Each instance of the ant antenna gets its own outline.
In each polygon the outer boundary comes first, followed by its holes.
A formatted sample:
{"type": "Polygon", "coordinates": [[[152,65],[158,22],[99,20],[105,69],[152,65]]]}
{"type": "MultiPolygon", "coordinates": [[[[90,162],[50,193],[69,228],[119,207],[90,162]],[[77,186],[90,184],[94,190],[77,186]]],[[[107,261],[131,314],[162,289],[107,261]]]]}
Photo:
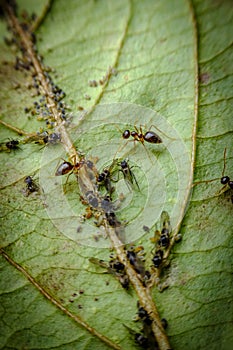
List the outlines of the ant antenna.
{"type": "Polygon", "coordinates": [[[225,172],[226,166],[226,147],[224,150],[224,165],[222,173],[222,177],[223,177],[225,172]]]}

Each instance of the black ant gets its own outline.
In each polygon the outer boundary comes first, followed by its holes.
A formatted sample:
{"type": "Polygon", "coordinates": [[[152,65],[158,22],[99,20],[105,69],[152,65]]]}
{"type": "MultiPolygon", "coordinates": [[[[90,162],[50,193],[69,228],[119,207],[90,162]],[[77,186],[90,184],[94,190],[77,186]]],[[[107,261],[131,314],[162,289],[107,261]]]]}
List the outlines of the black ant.
{"type": "MultiPolygon", "coordinates": [[[[233,180],[231,180],[229,176],[226,176],[224,175],[226,166],[226,147],[224,150],[224,168],[223,166],[222,176],[220,180],[221,184],[223,184],[224,185],[220,192],[221,192],[225,189],[227,185],[231,188],[229,189],[233,189],[233,180]]],[[[232,204],[233,202],[233,196],[231,196],[232,204]]]]}
{"type": "MultiPolygon", "coordinates": [[[[224,164],[222,173],[222,177],[220,178],[215,178],[215,179],[199,181],[193,184],[196,185],[202,183],[207,183],[215,181],[220,179],[220,183],[223,185],[224,185],[221,190],[217,192],[218,195],[222,194],[224,190],[225,190],[228,185],[230,189],[233,189],[233,180],[231,180],[229,176],[224,175],[226,167],[226,147],[224,150],[224,164]]],[[[232,194],[231,198],[232,204],[233,202],[233,196],[232,194]]]]}

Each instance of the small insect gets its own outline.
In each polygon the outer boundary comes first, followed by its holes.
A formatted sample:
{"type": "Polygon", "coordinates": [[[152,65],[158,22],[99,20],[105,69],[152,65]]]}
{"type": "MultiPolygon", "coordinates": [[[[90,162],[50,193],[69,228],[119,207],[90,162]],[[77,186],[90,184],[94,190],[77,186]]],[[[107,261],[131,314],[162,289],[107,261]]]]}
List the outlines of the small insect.
{"type": "Polygon", "coordinates": [[[151,238],[151,240],[152,242],[157,244],[158,248],[162,248],[164,249],[168,248],[168,247],[170,243],[171,227],[169,214],[165,211],[161,212],[160,223],[161,230],[156,230],[153,238],[151,238]]]}
{"type": "Polygon", "coordinates": [[[109,262],[109,264],[102,260],[101,260],[94,258],[89,258],[89,261],[102,267],[107,269],[107,272],[115,276],[121,284],[123,288],[127,290],[129,287],[129,279],[125,272],[125,269],[124,264],[123,264],[117,259],[111,259],[109,262]]]}
{"type": "Polygon", "coordinates": [[[0,151],[6,151],[8,152],[14,150],[14,151],[20,149],[19,145],[19,141],[17,140],[12,140],[14,139],[10,140],[6,142],[0,144],[0,151]]]}
{"type": "Polygon", "coordinates": [[[104,186],[110,196],[111,196],[115,189],[112,185],[112,182],[117,182],[117,180],[113,178],[113,175],[116,170],[117,161],[115,160],[113,160],[113,161],[108,168],[103,169],[103,170],[97,177],[97,182],[98,186],[104,186]]]}
{"type": "Polygon", "coordinates": [[[31,194],[29,193],[37,192],[39,189],[38,185],[35,182],[31,176],[27,176],[24,181],[25,182],[27,186],[26,191],[27,189],[27,195],[31,194]]]}
{"type": "Polygon", "coordinates": [[[139,302],[138,304],[138,310],[137,314],[140,319],[146,324],[149,325],[151,325],[152,321],[150,318],[150,317],[148,313],[143,307],[139,305],[139,302]]]}
{"type": "Polygon", "coordinates": [[[120,173],[121,171],[124,177],[125,182],[126,180],[127,185],[134,185],[134,183],[135,183],[139,191],[140,189],[137,180],[133,172],[132,171],[133,166],[131,166],[130,168],[128,159],[124,159],[124,160],[119,162],[118,164],[120,167],[120,173]]]}
{"type": "Polygon", "coordinates": [[[87,201],[93,208],[97,208],[99,204],[98,198],[95,195],[93,191],[87,191],[85,194],[85,196],[87,200],[87,201]]]}
{"type": "Polygon", "coordinates": [[[152,259],[153,264],[155,268],[159,268],[162,262],[163,258],[163,251],[161,250],[157,250],[152,259]]]}
{"type": "MultiPolygon", "coordinates": [[[[215,178],[210,180],[206,180],[195,182],[194,185],[196,185],[202,183],[208,183],[213,182],[217,180],[220,180],[220,183],[225,186],[223,186],[222,189],[217,192],[216,195],[221,195],[226,189],[229,186],[230,189],[233,189],[233,180],[231,180],[229,176],[225,175],[226,163],[226,147],[224,150],[224,158],[223,156],[224,163],[222,173],[222,177],[220,178],[215,178]]],[[[233,204],[233,195],[231,195],[231,200],[233,204]]]]}
{"type": "Polygon", "coordinates": [[[114,191],[114,188],[111,183],[111,174],[109,170],[110,169],[104,169],[103,172],[98,175],[97,180],[98,185],[104,185],[104,186],[109,194],[111,195],[114,191]]]}
{"type": "Polygon", "coordinates": [[[5,143],[7,144],[5,144],[8,149],[10,150],[14,150],[19,149],[19,141],[17,140],[11,140],[7,142],[5,143]]]}
{"type": "Polygon", "coordinates": [[[145,270],[143,261],[140,259],[138,255],[135,251],[136,250],[127,250],[127,252],[126,254],[128,259],[130,263],[134,268],[135,271],[143,277],[145,276],[145,270]]]}
{"type": "Polygon", "coordinates": [[[164,210],[161,214],[161,235],[159,240],[158,243],[161,247],[167,248],[169,246],[170,240],[171,227],[169,214],[165,211],[164,210]]]}
{"type": "MultiPolygon", "coordinates": [[[[222,173],[222,176],[220,180],[221,184],[224,185],[222,189],[220,190],[218,194],[220,194],[225,190],[228,185],[230,189],[233,189],[233,180],[231,180],[229,176],[224,175],[226,166],[226,147],[224,150],[224,165],[222,173]]],[[[231,195],[231,201],[233,204],[233,195],[231,195]]]]}
{"type": "Polygon", "coordinates": [[[122,133],[122,137],[125,139],[129,139],[130,137],[131,136],[135,142],[136,141],[141,142],[143,145],[145,141],[146,142],[156,144],[162,143],[162,140],[157,134],[150,130],[144,133],[143,132],[141,125],[139,129],[135,126],[134,125],[135,130],[131,131],[127,129],[122,133]]]}
{"type": "Polygon", "coordinates": [[[149,349],[149,343],[148,338],[142,333],[144,332],[138,333],[140,332],[137,332],[129,327],[127,325],[123,324],[124,326],[134,338],[135,343],[139,345],[141,348],[145,349],[149,349]]]}
{"type": "Polygon", "coordinates": [[[119,227],[121,226],[121,222],[117,219],[116,214],[115,215],[114,211],[109,211],[111,212],[106,212],[105,214],[108,224],[112,227],[119,227]]]}
{"type": "MultiPolygon", "coordinates": [[[[124,139],[128,141],[126,142],[134,141],[134,143],[136,142],[140,142],[143,146],[145,149],[146,153],[147,153],[149,158],[151,159],[146,147],[145,146],[145,142],[153,144],[159,144],[163,142],[161,138],[154,132],[149,129],[148,131],[144,132],[143,133],[142,126],[139,127],[139,128],[136,126],[134,126],[134,130],[131,130],[127,129],[122,132],[121,130],[123,140],[124,139]],[[128,139],[132,138],[131,139],[131,140],[128,139]]],[[[117,150],[116,154],[122,150],[127,143],[122,147],[122,145],[119,150],[117,150]]],[[[150,127],[154,127],[153,126],[157,129],[159,129],[153,125],[150,127]]]]}
{"type": "Polygon", "coordinates": [[[168,326],[168,323],[166,319],[164,318],[162,318],[161,321],[163,327],[165,330],[168,326]]]}
{"type": "Polygon", "coordinates": [[[75,163],[77,164],[71,164],[70,162],[66,161],[63,162],[57,169],[55,173],[55,176],[61,176],[72,172],[76,172],[82,167],[85,162],[84,160],[80,160],[82,161],[75,163]]]}

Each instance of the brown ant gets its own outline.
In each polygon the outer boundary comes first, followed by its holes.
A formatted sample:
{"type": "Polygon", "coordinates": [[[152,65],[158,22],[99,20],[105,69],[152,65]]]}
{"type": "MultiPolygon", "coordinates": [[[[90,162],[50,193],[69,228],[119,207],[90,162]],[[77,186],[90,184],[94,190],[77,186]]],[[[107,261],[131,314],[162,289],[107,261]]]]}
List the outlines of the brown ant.
{"type": "MultiPolygon", "coordinates": [[[[148,131],[144,132],[143,132],[141,124],[140,127],[134,126],[134,130],[131,130],[127,129],[122,132],[122,138],[129,141],[139,142],[144,146],[147,153],[148,153],[147,150],[145,146],[145,142],[153,144],[159,144],[163,142],[161,138],[154,132],[149,129],[148,131]],[[130,141],[129,138],[132,138],[130,141]]],[[[150,128],[154,127],[153,126],[157,129],[159,129],[153,125],[152,124],[150,128]]],[[[117,151],[117,153],[121,150],[122,150],[124,146],[117,151]]],[[[150,158],[149,154],[148,154],[149,158],[150,158]]]]}
{"type": "Polygon", "coordinates": [[[162,143],[162,140],[157,134],[150,130],[144,133],[143,133],[141,125],[139,130],[136,126],[134,126],[135,130],[131,131],[127,129],[122,133],[122,137],[125,139],[129,139],[130,135],[134,140],[132,141],[137,141],[142,143],[143,145],[145,141],[149,143],[157,144],[158,143],[162,143]]]}
{"type": "Polygon", "coordinates": [[[60,165],[57,169],[55,173],[55,176],[61,176],[70,173],[74,172],[78,172],[78,170],[82,167],[85,162],[86,161],[82,160],[81,161],[74,164],[69,163],[71,162],[65,161],[61,164],[60,165]]]}

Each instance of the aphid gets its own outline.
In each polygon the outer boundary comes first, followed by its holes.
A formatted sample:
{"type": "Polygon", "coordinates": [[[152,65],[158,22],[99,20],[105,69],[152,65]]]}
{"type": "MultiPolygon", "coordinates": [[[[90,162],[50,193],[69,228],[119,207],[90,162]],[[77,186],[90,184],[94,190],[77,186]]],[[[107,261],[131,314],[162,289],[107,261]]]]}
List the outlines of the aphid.
{"type": "Polygon", "coordinates": [[[157,245],[159,248],[163,248],[165,249],[169,246],[170,242],[171,227],[169,214],[165,211],[164,210],[161,214],[160,221],[161,230],[156,230],[153,238],[151,238],[151,241],[157,243],[157,245]],[[159,236],[159,239],[156,237],[159,236]]]}
{"type": "Polygon", "coordinates": [[[160,264],[161,265],[163,258],[163,251],[161,250],[157,250],[155,254],[152,259],[153,264],[155,268],[159,268],[160,264]]]}
{"type": "Polygon", "coordinates": [[[164,318],[162,318],[161,321],[163,327],[165,330],[168,326],[168,323],[166,319],[164,318]]]}
{"type": "Polygon", "coordinates": [[[0,151],[4,151],[9,152],[13,150],[14,151],[20,149],[19,144],[20,142],[17,140],[12,140],[14,139],[10,140],[6,142],[0,143],[0,151]]]}
{"type": "Polygon", "coordinates": [[[130,168],[129,163],[127,159],[124,160],[118,163],[120,167],[120,172],[122,172],[122,173],[127,184],[127,185],[129,184],[133,185],[135,183],[138,189],[140,190],[138,183],[134,174],[132,171],[133,166],[131,167],[130,168]]]}
{"type": "Polygon", "coordinates": [[[134,338],[136,343],[144,349],[147,349],[148,347],[148,340],[143,334],[139,333],[135,333],[135,338],[134,338]]]}
{"type": "Polygon", "coordinates": [[[111,259],[109,262],[109,264],[102,260],[101,260],[94,258],[89,258],[89,261],[102,267],[107,269],[108,273],[109,273],[115,276],[119,281],[124,289],[128,289],[129,287],[129,279],[127,275],[125,273],[125,269],[124,264],[123,264],[119,261],[116,259],[111,259]]]}
{"type": "Polygon", "coordinates": [[[125,266],[121,262],[116,259],[112,260],[109,261],[109,266],[113,269],[118,272],[120,272],[124,271],[125,266]]]}
{"type": "Polygon", "coordinates": [[[115,215],[114,211],[110,211],[112,212],[106,212],[105,214],[108,224],[112,227],[119,227],[121,226],[121,222],[117,219],[116,214],[115,215]]]}
{"type": "Polygon", "coordinates": [[[93,191],[87,191],[85,194],[85,196],[87,200],[87,201],[93,208],[97,208],[99,204],[98,198],[95,195],[93,191]]]}
{"type": "Polygon", "coordinates": [[[148,233],[150,230],[150,228],[148,226],[144,225],[143,226],[143,230],[148,233]]]}
{"type": "Polygon", "coordinates": [[[7,144],[5,144],[8,150],[14,150],[19,149],[19,141],[17,140],[11,140],[7,142],[5,143],[7,144]]]}
{"type": "Polygon", "coordinates": [[[141,347],[144,349],[149,349],[149,342],[147,338],[143,333],[144,332],[138,333],[140,332],[137,332],[129,327],[127,325],[123,324],[127,329],[131,335],[133,335],[135,343],[136,343],[141,347]]]}
{"type": "Polygon", "coordinates": [[[138,256],[134,250],[127,250],[127,252],[126,254],[128,259],[130,263],[134,268],[135,271],[143,277],[145,276],[145,270],[143,262],[138,256]]]}
{"type": "Polygon", "coordinates": [[[61,139],[61,135],[58,133],[52,133],[48,135],[48,141],[46,141],[50,144],[55,144],[60,143],[61,139]]]}
{"type": "Polygon", "coordinates": [[[138,305],[138,313],[137,311],[138,316],[145,324],[150,325],[151,325],[152,321],[150,318],[149,314],[148,313],[142,306],[138,305]]]}
{"type": "Polygon", "coordinates": [[[117,162],[118,161],[114,160],[113,161],[109,167],[104,169],[103,170],[97,177],[97,183],[99,186],[103,185],[106,189],[109,195],[111,196],[115,189],[112,185],[112,181],[115,182],[117,181],[114,179],[113,178],[113,174],[115,171],[114,167],[116,166],[117,162]]]}
{"type": "Polygon", "coordinates": [[[111,174],[109,169],[104,169],[103,172],[98,175],[97,180],[98,185],[104,185],[108,193],[111,195],[114,190],[114,188],[111,183],[111,177],[110,179],[111,174]]]}
{"type": "Polygon", "coordinates": [[[159,240],[158,243],[161,247],[167,248],[169,246],[170,240],[171,227],[170,222],[170,218],[167,212],[165,211],[164,210],[161,214],[161,235],[159,240]]]}
{"type": "Polygon", "coordinates": [[[35,192],[39,190],[39,188],[31,176],[27,176],[24,181],[26,183],[27,187],[27,195],[29,195],[31,193],[35,192]]]}

